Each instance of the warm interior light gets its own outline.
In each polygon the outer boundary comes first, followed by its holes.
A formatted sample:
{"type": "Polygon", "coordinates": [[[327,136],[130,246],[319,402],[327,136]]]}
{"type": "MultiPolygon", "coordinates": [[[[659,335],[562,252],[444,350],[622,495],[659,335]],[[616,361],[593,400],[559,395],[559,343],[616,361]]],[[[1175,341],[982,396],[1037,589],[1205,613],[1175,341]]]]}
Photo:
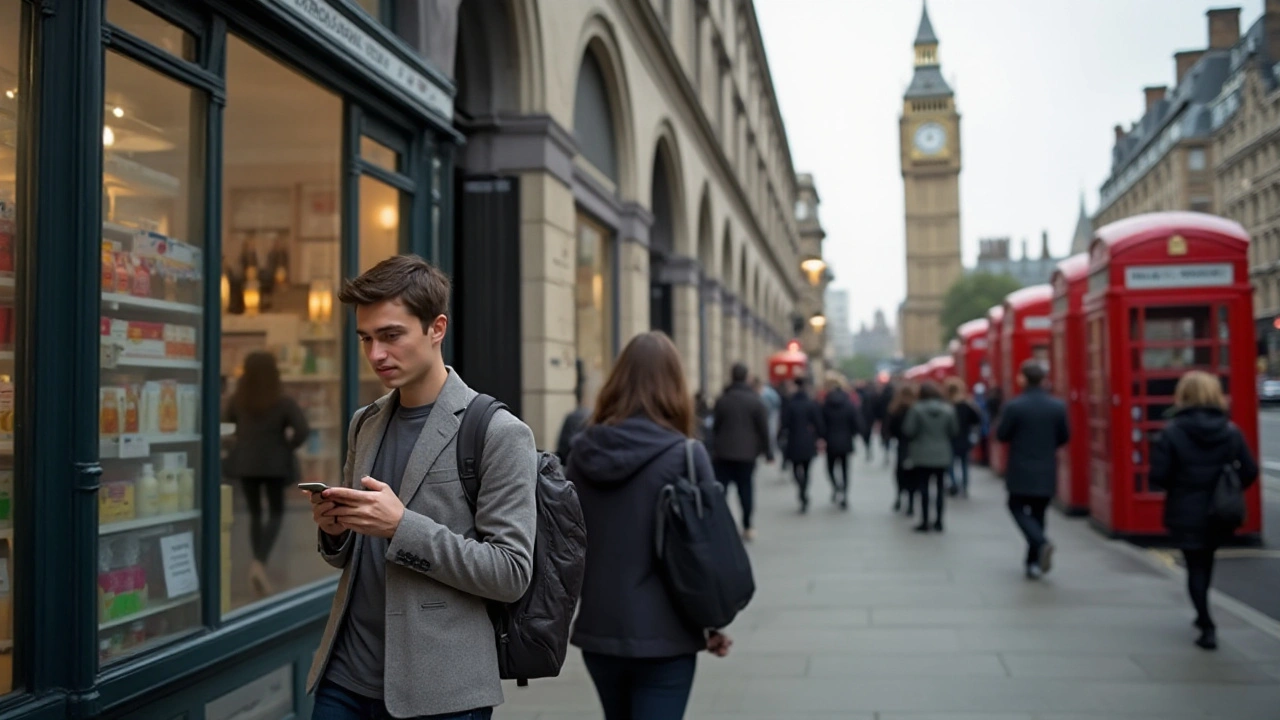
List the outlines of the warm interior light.
{"type": "Polygon", "coordinates": [[[380,210],[378,216],[379,225],[386,230],[392,230],[398,225],[398,214],[395,206],[387,205],[380,210]]]}
{"type": "Polygon", "coordinates": [[[16,90],[11,89],[11,90],[6,91],[6,97],[9,99],[14,99],[16,95],[16,90]]]}
{"type": "Polygon", "coordinates": [[[809,319],[810,324],[816,332],[821,332],[825,326],[827,321],[824,315],[820,314],[816,314],[809,319]]]}
{"type": "Polygon", "coordinates": [[[819,282],[822,274],[826,268],[826,264],[821,258],[810,258],[801,262],[800,266],[802,271],[806,273],[811,284],[816,286],[819,282]]]}
{"type": "Polygon", "coordinates": [[[118,106],[113,108],[112,113],[116,118],[122,118],[126,112],[120,107],[118,106]]]}
{"type": "Polygon", "coordinates": [[[256,268],[251,267],[246,270],[246,279],[243,292],[244,305],[246,314],[253,315],[258,314],[261,299],[259,282],[257,278],[256,268]]]}
{"type": "Polygon", "coordinates": [[[110,126],[104,126],[103,131],[103,143],[104,147],[110,147],[114,145],[115,140],[115,136],[114,132],[110,126]]]}
{"type": "Polygon", "coordinates": [[[332,310],[332,293],[328,281],[321,279],[311,280],[308,296],[308,313],[310,321],[317,324],[324,324],[330,322],[332,310]]]}
{"type": "Polygon", "coordinates": [[[230,298],[231,290],[228,275],[224,272],[221,276],[221,308],[224,313],[228,310],[230,303],[230,298]]]}

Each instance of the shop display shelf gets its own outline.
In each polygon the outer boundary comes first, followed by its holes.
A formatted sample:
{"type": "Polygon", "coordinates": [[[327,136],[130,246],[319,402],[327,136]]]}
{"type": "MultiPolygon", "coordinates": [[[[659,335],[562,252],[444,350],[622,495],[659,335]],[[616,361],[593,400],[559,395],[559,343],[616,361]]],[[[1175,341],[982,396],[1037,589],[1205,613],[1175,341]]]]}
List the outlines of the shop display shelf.
{"type": "Polygon", "coordinates": [[[202,316],[203,308],[197,305],[169,301],[118,293],[102,293],[102,303],[108,310],[133,309],[155,311],[181,315],[187,315],[202,316]]]}
{"type": "Polygon", "coordinates": [[[281,375],[281,381],[285,383],[334,383],[339,382],[340,378],[337,374],[299,374],[295,375],[281,375]]]}
{"type": "MultiPolygon", "coordinates": [[[[195,443],[201,441],[203,436],[199,434],[187,433],[161,433],[157,434],[131,435],[126,436],[146,441],[149,446],[157,446],[195,443]]],[[[114,459],[120,456],[120,437],[100,437],[100,459],[114,459]]]]}
{"type": "Polygon", "coordinates": [[[111,523],[99,526],[99,536],[116,534],[153,527],[199,519],[202,514],[200,510],[186,511],[111,523]]]}
{"type": "Polygon", "coordinates": [[[181,631],[150,638],[136,645],[123,649],[117,653],[106,658],[104,662],[114,664],[146,653],[161,646],[172,644],[186,636],[192,635],[201,630],[198,628],[192,628],[185,631],[181,631]]]}
{"type": "Polygon", "coordinates": [[[195,370],[201,369],[202,363],[197,360],[184,359],[131,357],[126,356],[117,359],[117,367],[161,368],[195,370]]]}
{"type": "Polygon", "coordinates": [[[201,598],[197,592],[170,600],[157,602],[136,613],[123,617],[100,622],[98,627],[100,631],[123,625],[182,606],[196,602],[201,598]]]}

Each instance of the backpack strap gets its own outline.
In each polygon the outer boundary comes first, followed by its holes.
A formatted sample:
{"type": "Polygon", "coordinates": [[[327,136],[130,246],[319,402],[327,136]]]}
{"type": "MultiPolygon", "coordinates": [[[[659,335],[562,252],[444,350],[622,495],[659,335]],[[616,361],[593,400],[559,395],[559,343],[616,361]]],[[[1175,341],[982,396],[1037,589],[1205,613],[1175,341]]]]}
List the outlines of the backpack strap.
{"type": "Polygon", "coordinates": [[[456,440],[457,462],[458,473],[469,505],[474,514],[477,505],[480,486],[479,469],[484,447],[485,437],[491,419],[498,410],[507,409],[506,405],[488,394],[477,394],[469,403],[464,411],[456,440]]]}

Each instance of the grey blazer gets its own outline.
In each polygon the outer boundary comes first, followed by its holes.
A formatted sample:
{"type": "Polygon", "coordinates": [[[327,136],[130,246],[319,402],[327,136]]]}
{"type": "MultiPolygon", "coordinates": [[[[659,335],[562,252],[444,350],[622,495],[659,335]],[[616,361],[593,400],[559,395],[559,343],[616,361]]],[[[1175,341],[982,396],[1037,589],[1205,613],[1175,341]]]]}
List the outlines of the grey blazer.
{"type": "MultiPolygon", "coordinates": [[[[498,412],[488,427],[479,471],[481,487],[474,516],[469,506],[457,473],[455,440],[465,406],[476,395],[450,367],[448,378],[410,456],[398,496],[407,508],[386,555],[386,616],[384,700],[389,712],[396,717],[443,714],[496,706],[503,702],[493,629],[484,600],[511,602],[522,596],[530,582],[536,518],[535,484],[537,458],[532,430],[510,413],[498,412]]],[[[319,531],[321,557],[342,571],[327,625],[309,675],[308,690],[313,693],[323,677],[336,635],[345,619],[349,594],[360,554],[354,550],[365,537],[351,532],[338,540],[319,531]]],[[[350,487],[370,472],[393,405],[393,392],[370,405],[358,438],[353,437],[359,410],[348,425],[348,449],[341,482],[350,487]]]]}

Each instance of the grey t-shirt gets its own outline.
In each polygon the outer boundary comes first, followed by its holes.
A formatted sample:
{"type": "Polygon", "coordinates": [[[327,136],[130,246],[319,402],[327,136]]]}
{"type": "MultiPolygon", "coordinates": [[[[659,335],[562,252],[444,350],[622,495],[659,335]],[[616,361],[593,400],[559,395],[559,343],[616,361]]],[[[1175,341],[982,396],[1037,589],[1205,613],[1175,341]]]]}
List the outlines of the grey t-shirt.
{"type": "MultiPolygon", "coordinates": [[[[351,590],[346,621],[336,639],[326,674],[327,679],[352,692],[371,698],[383,698],[386,583],[385,557],[390,543],[386,538],[365,536],[362,541],[351,590]]],[[[398,406],[387,426],[373,466],[372,477],[388,485],[398,494],[408,460],[434,404],[430,404],[414,408],[398,406]]]]}

